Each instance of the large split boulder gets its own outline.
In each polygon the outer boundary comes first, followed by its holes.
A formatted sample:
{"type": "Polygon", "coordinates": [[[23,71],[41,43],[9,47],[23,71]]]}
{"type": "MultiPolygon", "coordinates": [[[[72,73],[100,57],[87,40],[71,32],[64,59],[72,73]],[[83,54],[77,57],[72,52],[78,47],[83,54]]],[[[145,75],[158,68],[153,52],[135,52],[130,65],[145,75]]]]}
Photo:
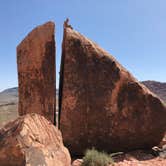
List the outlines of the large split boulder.
{"type": "Polygon", "coordinates": [[[31,31],[23,41],[18,45],[17,50],[18,77],[19,85],[19,115],[23,115],[27,113],[33,113],[31,112],[37,113],[42,115],[49,120],[53,122],[55,121],[55,108],[56,110],[55,103],[55,52],[54,29],[54,22],[47,22],[31,31]]]}
{"type": "Polygon", "coordinates": [[[60,115],[60,129],[62,133],[65,145],[68,147],[72,154],[80,155],[88,148],[94,147],[98,149],[110,152],[115,151],[125,151],[140,148],[149,148],[157,144],[162,140],[166,127],[166,109],[158,97],[151,92],[143,85],[136,80],[122,65],[118,63],[116,59],[96,44],[76,31],[72,29],[72,27],[65,22],[63,44],[60,79],[60,97],[59,101],[60,115]]]}
{"type": "Polygon", "coordinates": [[[63,145],[61,133],[53,124],[40,115],[32,113],[34,114],[28,114],[19,118],[12,122],[8,123],[5,127],[0,130],[0,165],[3,166],[25,166],[23,165],[30,166],[70,166],[71,160],[70,155],[67,149],[63,145]]]}

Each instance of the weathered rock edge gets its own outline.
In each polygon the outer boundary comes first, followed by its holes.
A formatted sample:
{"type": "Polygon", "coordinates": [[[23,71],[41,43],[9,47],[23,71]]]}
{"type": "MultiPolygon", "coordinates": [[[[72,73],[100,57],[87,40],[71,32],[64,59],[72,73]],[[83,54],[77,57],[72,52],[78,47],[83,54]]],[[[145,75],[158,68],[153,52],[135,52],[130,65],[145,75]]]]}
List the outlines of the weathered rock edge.
{"type": "Polygon", "coordinates": [[[68,151],[63,145],[61,133],[52,123],[47,120],[42,116],[38,114],[32,113],[18,118],[14,121],[7,124],[4,128],[0,129],[0,165],[3,166],[24,166],[22,165],[31,166],[43,165],[48,166],[70,166],[71,162],[70,155],[68,151]]]}
{"type": "Polygon", "coordinates": [[[69,25],[65,21],[64,28],[64,34],[62,48],[62,54],[60,78],[59,97],[59,105],[60,113],[59,117],[60,121],[60,129],[62,133],[64,142],[72,154],[76,155],[80,155],[84,153],[86,149],[94,147],[98,149],[110,152],[117,151],[125,151],[144,148],[150,148],[160,143],[164,135],[166,127],[166,109],[160,99],[139,82],[123,67],[118,63],[116,59],[96,44],[76,31],[69,25]]]}
{"type": "Polygon", "coordinates": [[[19,93],[19,115],[24,115],[28,113],[37,113],[42,115],[53,123],[55,123],[55,112],[56,108],[55,89],[56,85],[55,80],[55,41],[54,37],[55,25],[53,22],[49,22],[37,27],[30,32],[25,38],[17,47],[17,59],[18,71],[19,93]]]}

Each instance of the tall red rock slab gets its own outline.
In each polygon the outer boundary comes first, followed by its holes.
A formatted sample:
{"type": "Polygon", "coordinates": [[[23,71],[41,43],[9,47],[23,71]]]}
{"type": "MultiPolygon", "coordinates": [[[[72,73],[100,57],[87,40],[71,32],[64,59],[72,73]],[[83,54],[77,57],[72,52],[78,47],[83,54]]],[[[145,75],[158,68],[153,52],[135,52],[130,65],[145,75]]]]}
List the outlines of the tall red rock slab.
{"type": "Polygon", "coordinates": [[[55,53],[54,29],[54,22],[47,22],[31,31],[23,41],[18,45],[17,50],[18,77],[19,83],[19,115],[23,115],[27,113],[33,113],[31,112],[37,113],[42,115],[53,122],[54,122],[55,110],[55,53]]]}
{"type": "Polygon", "coordinates": [[[0,165],[3,166],[25,166],[23,165],[30,166],[71,166],[71,160],[70,155],[67,149],[63,145],[61,133],[51,122],[47,120],[42,116],[38,114],[33,113],[29,114],[20,117],[14,121],[9,123],[3,128],[0,131],[0,165]]]}
{"type": "Polygon", "coordinates": [[[98,149],[110,152],[115,151],[125,151],[140,148],[149,148],[159,143],[163,137],[166,126],[166,109],[160,100],[144,86],[141,84],[109,54],[92,41],[75,31],[65,23],[64,32],[62,59],[61,65],[60,88],[60,129],[62,133],[65,145],[69,148],[70,152],[77,155],[81,154],[88,148],[94,147],[98,149]]]}

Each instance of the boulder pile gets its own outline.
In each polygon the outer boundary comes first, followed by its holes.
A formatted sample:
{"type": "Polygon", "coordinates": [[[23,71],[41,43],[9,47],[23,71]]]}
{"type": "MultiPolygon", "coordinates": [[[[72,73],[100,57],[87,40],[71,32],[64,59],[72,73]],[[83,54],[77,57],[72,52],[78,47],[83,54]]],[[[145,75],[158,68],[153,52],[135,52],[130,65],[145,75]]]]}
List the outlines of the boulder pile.
{"type": "MultiPolygon", "coordinates": [[[[64,34],[62,46],[62,53],[59,92],[59,129],[52,124],[56,124],[56,120],[55,73],[55,49],[54,28],[55,26],[53,22],[48,22],[32,30],[22,42],[17,46],[18,79],[19,85],[19,108],[18,110],[20,117],[14,121],[9,123],[0,130],[0,166],[71,166],[70,150],[72,155],[81,155],[88,149],[94,148],[98,150],[107,152],[128,151],[138,149],[148,149],[159,144],[163,137],[166,130],[166,108],[158,97],[135,79],[130,72],[125,69],[115,58],[95,43],[75,30],[69,25],[67,20],[64,24],[64,34]]],[[[81,160],[77,160],[74,164],[78,164],[81,160]]]]}

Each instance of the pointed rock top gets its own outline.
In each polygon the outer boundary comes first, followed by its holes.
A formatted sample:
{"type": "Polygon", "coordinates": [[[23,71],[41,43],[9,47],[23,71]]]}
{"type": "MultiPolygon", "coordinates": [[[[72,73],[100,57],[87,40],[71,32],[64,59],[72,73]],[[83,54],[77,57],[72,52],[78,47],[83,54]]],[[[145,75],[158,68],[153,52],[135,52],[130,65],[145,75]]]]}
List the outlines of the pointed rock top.
{"type": "MultiPolygon", "coordinates": [[[[59,107],[60,113],[60,130],[62,131],[63,139],[65,144],[73,155],[82,155],[86,149],[93,147],[107,152],[126,151],[141,148],[150,148],[159,144],[165,132],[166,120],[166,109],[158,98],[134,78],[131,73],[124,68],[116,59],[94,42],[78,32],[69,28],[65,28],[62,51],[62,56],[60,82],[60,89],[59,87],[60,97],[59,107]],[[139,126],[143,123],[143,127],[139,126]]],[[[63,27],[68,27],[68,21],[67,19],[63,27]]]]}
{"type": "Polygon", "coordinates": [[[23,45],[27,42],[33,38],[35,38],[35,40],[50,40],[50,37],[51,39],[53,34],[54,36],[55,26],[54,22],[50,21],[49,21],[45,23],[36,27],[29,33],[28,34],[21,42],[17,47],[18,48],[23,46],[21,45],[23,45]]]}
{"type": "Polygon", "coordinates": [[[69,18],[67,18],[64,22],[63,26],[65,30],[65,28],[68,28],[73,29],[73,28],[69,23],[69,18]]]}

